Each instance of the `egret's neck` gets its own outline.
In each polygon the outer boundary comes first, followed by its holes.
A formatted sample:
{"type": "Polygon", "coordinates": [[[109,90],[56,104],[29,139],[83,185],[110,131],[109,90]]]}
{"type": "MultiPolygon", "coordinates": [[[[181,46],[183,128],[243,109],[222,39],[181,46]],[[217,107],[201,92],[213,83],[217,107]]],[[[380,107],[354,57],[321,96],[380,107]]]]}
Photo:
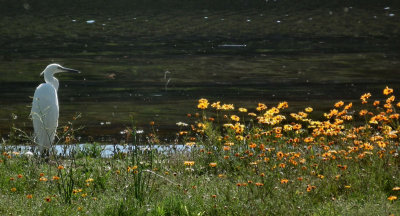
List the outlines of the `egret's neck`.
{"type": "Polygon", "coordinates": [[[57,79],[52,75],[54,74],[45,74],[47,73],[44,74],[45,82],[50,84],[54,87],[56,91],[58,91],[59,83],[57,79]]]}

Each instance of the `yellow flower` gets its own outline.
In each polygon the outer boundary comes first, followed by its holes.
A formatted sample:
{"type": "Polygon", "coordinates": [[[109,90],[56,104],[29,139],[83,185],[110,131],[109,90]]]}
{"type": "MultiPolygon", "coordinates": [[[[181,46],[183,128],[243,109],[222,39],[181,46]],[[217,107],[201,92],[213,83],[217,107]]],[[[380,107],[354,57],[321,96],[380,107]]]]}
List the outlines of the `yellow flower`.
{"type": "Polygon", "coordinates": [[[247,112],[247,109],[245,108],[239,108],[239,112],[247,112]]]}
{"type": "Polygon", "coordinates": [[[398,191],[400,190],[400,187],[395,187],[391,190],[398,191]]]}
{"type": "Polygon", "coordinates": [[[216,108],[218,110],[221,108],[220,103],[220,101],[216,102],[215,101],[212,105],[211,103],[211,107],[216,108]]]}
{"type": "Polygon", "coordinates": [[[208,108],[209,103],[207,99],[201,98],[203,99],[199,99],[198,109],[199,108],[200,109],[204,109],[208,108]]]}
{"type": "Polygon", "coordinates": [[[235,115],[231,115],[231,119],[234,121],[238,122],[240,119],[239,117],[235,115]]]}
{"type": "Polygon", "coordinates": [[[135,165],[136,166],[129,167],[128,165],[127,172],[129,172],[135,170],[139,167],[135,165]]]}
{"type": "Polygon", "coordinates": [[[309,113],[313,111],[313,108],[311,107],[307,107],[306,109],[305,107],[305,112],[308,112],[309,113]]]}
{"type": "Polygon", "coordinates": [[[72,193],[75,194],[82,192],[82,189],[73,189],[72,193]]]}
{"type": "Polygon", "coordinates": [[[187,166],[193,166],[195,162],[193,161],[184,161],[184,165],[187,166]]]}
{"type": "Polygon", "coordinates": [[[291,131],[293,129],[292,125],[287,124],[285,125],[284,126],[284,131],[291,131]]]}
{"type": "Polygon", "coordinates": [[[184,145],[188,146],[192,146],[196,144],[195,142],[188,142],[184,145]]]}
{"type": "Polygon", "coordinates": [[[352,187],[350,185],[346,185],[344,186],[346,189],[350,189],[352,187]]]}
{"type": "Polygon", "coordinates": [[[285,100],[284,102],[279,103],[277,107],[279,109],[283,109],[288,108],[288,104],[285,100]]]}
{"type": "MultiPolygon", "coordinates": [[[[95,181],[94,180],[93,178],[88,178],[90,179],[85,180],[86,183],[91,182],[95,181]]],[[[136,167],[137,169],[137,166],[136,167]]]]}
{"type": "Polygon", "coordinates": [[[392,201],[397,200],[397,196],[389,196],[387,199],[390,201],[392,201]]]}
{"type": "Polygon", "coordinates": [[[267,109],[267,106],[266,105],[262,103],[258,103],[258,107],[256,109],[257,111],[261,111],[267,109]]]}
{"type": "Polygon", "coordinates": [[[392,93],[393,93],[393,89],[392,89],[387,86],[386,87],[383,91],[384,96],[385,95],[388,95],[392,93]]]}
{"type": "Polygon", "coordinates": [[[234,105],[232,104],[223,104],[221,108],[223,110],[234,110],[234,105]]]}
{"type": "Polygon", "coordinates": [[[14,186],[12,189],[11,187],[11,192],[15,192],[17,190],[14,186]]]}

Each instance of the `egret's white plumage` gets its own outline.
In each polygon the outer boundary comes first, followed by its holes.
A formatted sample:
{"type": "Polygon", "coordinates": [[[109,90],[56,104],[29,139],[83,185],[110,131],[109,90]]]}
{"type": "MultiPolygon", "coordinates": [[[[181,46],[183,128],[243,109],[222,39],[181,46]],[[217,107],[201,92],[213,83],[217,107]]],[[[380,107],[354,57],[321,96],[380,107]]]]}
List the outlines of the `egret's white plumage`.
{"type": "Polygon", "coordinates": [[[57,92],[58,90],[59,84],[58,80],[54,76],[54,74],[64,72],[72,72],[79,73],[79,71],[63,67],[57,64],[49,64],[46,68],[40,75],[44,75],[45,83],[40,84],[35,91],[32,104],[31,115],[33,122],[35,141],[39,146],[39,150],[42,152],[50,148],[54,140],[56,133],[57,125],[58,127],[59,108],[57,92]]]}

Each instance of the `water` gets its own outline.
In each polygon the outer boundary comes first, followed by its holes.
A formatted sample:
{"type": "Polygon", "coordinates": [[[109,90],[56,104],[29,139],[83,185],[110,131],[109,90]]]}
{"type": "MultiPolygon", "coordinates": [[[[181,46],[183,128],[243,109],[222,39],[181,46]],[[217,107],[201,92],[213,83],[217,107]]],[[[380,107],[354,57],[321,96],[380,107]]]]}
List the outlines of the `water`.
{"type": "Polygon", "coordinates": [[[84,139],[116,143],[125,136],[118,133],[131,125],[129,115],[134,116],[134,124],[146,133],[150,132],[149,121],[155,121],[155,127],[164,137],[173,137],[178,127],[174,124],[180,121],[189,123],[195,120],[186,118],[186,113],[195,113],[198,98],[207,98],[211,101],[220,101],[246,107],[252,112],[259,101],[271,106],[285,100],[289,102],[291,111],[297,111],[311,105],[316,111],[313,117],[318,118],[338,100],[358,102],[361,94],[371,92],[376,99],[383,99],[381,91],[387,85],[399,90],[400,85],[399,60],[399,16],[391,16],[396,7],[387,4],[370,10],[356,7],[321,8],[317,10],[275,10],[251,8],[247,10],[209,10],[167,11],[156,13],[107,13],[100,15],[77,12],[67,15],[36,16],[29,13],[0,17],[1,44],[0,57],[0,135],[5,138],[13,124],[27,131],[32,132],[29,116],[31,99],[36,86],[43,82],[39,74],[47,64],[54,62],[82,71],[79,75],[59,75],[60,125],[66,124],[78,112],[82,113],[82,118],[75,122],[75,126],[85,126],[78,134],[84,139]],[[20,28],[27,23],[31,25],[20,28]]]}
{"type": "MultiPolygon", "coordinates": [[[[130,145],[113,145],[107,144],[109,145],[96,145],[97,148],[101,149],[101,157],[106,158],[110,158],[114,156],[118,156],[120,154],[133,152],[136,146],[130,145]]],[[[54,145],[52,150],[56,155],[65,156],[70,156],[71,153],[78,154],[82,151],[88,154],[91,151],[84,150],[92,147],[92,144],[77,144],[73,145],[54,145]]],[[[138,146],[138,151],[142,151],[142,152],[154,150],[158,152],[167,154],[173,152],[190,152],[191,147],[183,145],[176,144],[172,145],[162,145],[142,146],[138,146]]],[[[28,153],[35,152],[34,147],[30,146],[19,145],[19,146],[6,146],[6,152],[17,152],[23,155],[28,153]]]]}

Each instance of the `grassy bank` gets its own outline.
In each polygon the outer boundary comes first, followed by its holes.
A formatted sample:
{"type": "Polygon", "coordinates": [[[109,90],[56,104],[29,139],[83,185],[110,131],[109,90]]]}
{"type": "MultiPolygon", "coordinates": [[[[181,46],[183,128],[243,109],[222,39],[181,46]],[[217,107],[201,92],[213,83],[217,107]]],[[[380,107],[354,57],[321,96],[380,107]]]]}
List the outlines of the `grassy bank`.
{"type": "MultiPolygon", "coordinates": [[[[12,151],[5,141],[2,146],[0,161],[0,214],[47,215],[218,215],[387,215],[400,213],[397,198],[400,194],[398,121],[399,115],[396,111],[400,105],[395,99],[392,89],[386,88],[383,92],[384,100],[374,100],[382,96],[362,95],[359,103],[336,102],[330,112],[324,114],[324,120],[313,120],[309,117],[314,111],[310,106],[296,113],[286,113],[288,105],[285,101],[271,108],[261,104],[247,109],[217,102],[211,104],[205,98],[198,101],[199,112],[188,116],[188,123],[177,123],[181,129],[177,133],[176,143],[186,143],[187,150],[175,150],[157,151],[151,147],[159,142],[156,133],[138,134],[133,126],[126,129],[126,138],[133,146],[144,145],[149,148],[134,148],[126,153],[117,153],[111,158],[100,158],[101,146],[92,143],[68,156],[57,155],[47,159],[12,151]]],[[[65,141],[70,142],[72,138],[66,134],[65,141]]]]}

